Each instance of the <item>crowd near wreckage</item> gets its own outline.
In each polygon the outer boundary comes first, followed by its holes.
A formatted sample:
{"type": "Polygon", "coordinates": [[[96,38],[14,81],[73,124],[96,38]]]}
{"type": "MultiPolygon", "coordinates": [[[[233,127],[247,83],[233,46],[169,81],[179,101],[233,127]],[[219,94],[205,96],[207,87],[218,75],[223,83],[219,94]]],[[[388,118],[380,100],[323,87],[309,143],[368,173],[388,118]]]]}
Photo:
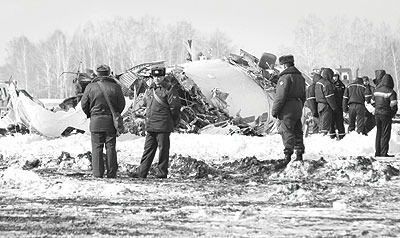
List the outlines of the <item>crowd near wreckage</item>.
{"type": "MultiPolygon", "coordinates": [[[[116,81],[122,88],[127,101],[127,105],[123,112],[126,133],[144,136],[144,110],[141,106],[144,93],[148,87],[151,68],[157,66],[165,66],[167,70],[166,79],[178,90],[182,105],[181,114],[181,121],[175,132],[187,133],[234,134],[261,136],[276,132],[276,120],[270,114],[275,93],[275,87],[281,70],[280,66],[275,66],[277,56],[265,52],[260,59],[241,49],[239,54],[232,54],[222,59],[198,60],[172,66],[166,66],[165,61],[158,61],[143,63],[133,67],[120,74],[112,74],[116,81]]],[[[46,108],[44,104],[24,90],[18,89],[16,82],[8,82],[8,103],[6,115],[1,119],[0,128],[17,131],[29,131],[51,137],[56,137],[68,135],[72,133],[89,133],[89,121],[80,106],[80,99],[86,87],[96,76],[93,70],[80,71],[81,64],[77,72],[65,72],[61,74],[74,74],[75,95],[64,100],[58,105],[52,108],[46,108]]],[[[309,83],[310,78],[303,74],[309,83]]]]}
{"type": "MultiPolygon", "coordinates": [[[[166,79],[178,90],[182,104],[181,121],[175,132],[187,133],[230,134],[261,136],[277,132],[276,121],[270,114],[274,98],[276,83],[282,70],[281,65],[276,65],[277,57],[270,53],[263,53],[260,59],[241,49],[239,54],[231,54],[227,57],[222,59],[206,59],[191,57],[191,61],[180,65],[169,66],[165,65],[165,61],[158,61],[143,63],[133,67],[120,74],[112,75],[121,87],[126,98],[127,104],[122,114],[124,116],[125,132],[142,136],[145,134],[144,121],[144,108],[141,107],[144,93],[148,87],[151,68],[156,66],[166,66],[166,79]]],[[[86,87],[96,76],[95,72],[90,69],[81,70],[81,62],[76,72],[64,72],[59,75],[66,74],[73,75],[73,81],[75,88],[75,95],[66,99],[53,107],[46,107],[45,103],[29,94],[25,89],[18,89],[17,82],[10,79],[0,84],[0,110],[1,114],[0,129],[0,134],[15,133],[27,133],[31,132],[50,137],[66,136],[72,133],[89,133],[89,121],[80,106],[80,99],[86,87]]],[[[303,112],[303,121],[305,137],[312,133],[312,112],[305,106],[303,112]]],[[[351,81],[351,70],[347,68],[334,69],[340,74],[341,80],[347,84],[351,81]]],[[[303,72],[307,85],[311,84],[311,78],[303,72]]],[[[400,122],[397,115],[393,123],[400,122]]]]}
{"type": "MultiPolygon", "coordinates": [[[[265,52],[260,59],[242,50],[239,55],[233,54],[223,59],[203,60],[198,60],[167,67],[164,61],[158,61],[139,64],[120,74],[112,74],[116,81],[122,88],[127,101],[127,105],[123,112],[126,133],[144,135],[144,109],[140,106],[149,81],[151,68],[157,66],[166,66],[166,78],[178,91],[182,104],[180,125],[175,130],[182,133],[239,134],[257,136],[262,136],[276,130],[275,125],[276,120],[270,116],[274,95],[280,69],[275,66],[276,56],[265,52]]],[[[69,98],[52,108],[47,108],[44,103],[32,96],[25,90],[19,89],[16,81],[8,81],[7,86],[7,103],[6,112],[0,122],[1,133],[28,131],[51,137],[56,137],[68,135],[72,133],[89,133],[89,121],[80,106],[80,99],[85,88],[96,76],[93,70],[87,69],[85,71],[71,72],[65,72],[61,74],[74,74],[75,95],[69,98]]]]}

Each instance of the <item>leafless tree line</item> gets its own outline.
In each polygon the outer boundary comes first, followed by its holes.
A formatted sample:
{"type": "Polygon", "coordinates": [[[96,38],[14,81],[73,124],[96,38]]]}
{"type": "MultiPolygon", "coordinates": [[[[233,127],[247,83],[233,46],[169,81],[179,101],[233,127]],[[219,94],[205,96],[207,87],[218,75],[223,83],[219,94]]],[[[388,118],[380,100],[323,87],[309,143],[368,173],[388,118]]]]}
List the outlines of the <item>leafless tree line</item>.
{"type": "MultiPolygon", "coordinates": [[[[0,69],[1,80],[7,80],[10,76],[19,82],[19,88],[25,88],[35,96],[41,98],[63,98],[73,95],[72,79],[74,75],[68,74],[59,75],[63,72],[76,72],[85,68],[94,69],[97,64],[102,63],[109,64],[117,75],[137,64],[150,61],[165,60],[168,65],[184,63],[186,58],[187,50],[184,43],[189,39],[193,39],[195,49],[205,51],[212,50],[213,58],[220,58],[236,51],[232,45],[231,41],[222,31],[218,30],[209,35],[202,34],[188,22],[181,21],[171,25],[166,25],[159,19],[151,16],[147,16],[140,19],[128,18],[120,18],[95,24],[88,23],[76,30],[73,36],[69,38],[61,31],[56,31],[45,39],[38,43],[34,43],[24,36],[17,37],[10,41],[7,47],[7,57],[5,63],[0,69]]],[[[366,75],[373,78],[375,69],[384,69],[394,77],[398,92],[400,90],[398,82],[399,72],[398,66],[400,54],[400,25],[395,28],[383,23],[376,23],[365,19],[355,18],[351,19],[342,16],[322,19],[314,15],[308,15],[301,19],[296,26],[294,34],[294,43],[290,46],[283,46],[278,54],[290,53],[295,55],[296,65],[306,72],[311,72],[313,68],[327,67],[336,68],[343,67],[352,69],[354,75],[362,76],[366,75]]]]}
{"type": "Polygon", "coordinates": [[[305,71],[309,72],[313,69],[324,67],[338,68],[341,67],[352,69],[353,77],[360,76],[367,76],[371,78],[375,78],[374,71],[378,69],[384,69],[393,76],[396,84],[397,91],[400,90],[398,82],[399,74],[398,69],[400,53],[400,24],[394,28],[388,24],[372,22],[366,19],[355,18],[351,19],[343,16],[332,18],[321,19],[315,15],[309,15],[300,20],[295,29],[295,36],[293,46],[282,50],[296,55],[296,64],[305,71]]]}
{"type": "Polygon", "coordinates": [[[25,88],[34,96],[40,98],[65,98],[73,95],[72,81],[74,74],[61,74],[65,72],[76,72],[86,69],[95,69],[96,65],[102,63],[110,65],[115,74],[120,74],[137,64],[165,59],[167,66],[186,62],[187,52],[185,44],[188,39],[192,39],[194,48],[200,51],[211,51],[213,58],[219,58],[227,55],[232,52],[231,42],[224,33],[218,30],[209,35],[205,35],[194,28],[190,23],[182,21],[171,25],[165,25],[158,18],[147,16],[140,19],[128,18],[117,18],[111,21],[106,21],[96,24],[88,23],[76,30],[70,40],[62,31],[56,30],[50,36],[38,43],[34,43],[24,36],[17,37],[11,40],[6,48],[7,52],[6,62],[0,69],[2,80],[8,80],[11,76],[13,80],[17,80],[20,88],[25,88]]]}

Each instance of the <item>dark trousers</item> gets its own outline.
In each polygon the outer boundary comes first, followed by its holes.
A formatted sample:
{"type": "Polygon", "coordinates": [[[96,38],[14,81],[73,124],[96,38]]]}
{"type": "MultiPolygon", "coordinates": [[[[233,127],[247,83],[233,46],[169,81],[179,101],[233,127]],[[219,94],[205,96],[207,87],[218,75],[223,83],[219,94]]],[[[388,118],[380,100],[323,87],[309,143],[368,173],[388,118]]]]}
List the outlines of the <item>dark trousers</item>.
{"type": "Polygon", "coordinates": [[[282,139],[284,147],[284,153],[285,155],[289,155],[293,154],[294,150],[296,150],[296,154],[300,155],[305,153],[304,152],[305,148],[303,140],[303,133],[301,119],[289,118],[285,118],[282,120],[280,120],[279,131],[282,137],[282,139]]]}
{"type": "Polygon", "coordinates": [[[107,171],[106,176],[110,178],[116,177],[117,172],[118,168],[116,146],[116,134],[107,132],[91,132],[92,158],[92,168],[94,177],[100,177],[100,178],[104,176],[105,169],[103,155],[103,149],[105,144],[106,152],[106,169],[107,171]]]}
{"type": "Polygon", "coordinates": [[[375,147],[375,156],[386,156],[388,152],[389,148],[389,143],[391,135],[392,119],[391,117],[383,115],[375,115],[375,119],[377,128],[376,134],[375,147]]]}
{"type": "Polygon", "coordinates": [[[147,132],[145,140],[144,149],[140,165],[137,170],[139,177],[146,178],[150,169],[152,163],[154,159],[157,148],[159,149],[159,153],[158,170],[160,176],[167,176],[168,172],[169,155],[170,143],[170,132],[147,132]]]}
{"type": "Polygon", "coordinates": [[[345,136],[345,129],[344,125],[343,112],[340,110],[336,111],[338,112],[333,112],[332,117],[333,120],[332,121],[330,129],[328,134],[332,139],[337,138],[340,140],[341,139],[345,136]],[[337,134],[336,132],[337,129],[337,134]]]}
{"type": "Polygon", "coordinates": [[[357,133],[362,134],[366,134],[365,131],[365,113],[366,109],[364,105],[363,104],[353,103],[349,105],[349,124],[348,131],[350,132],[355,130],[357,124],[357,133]]]}
{"type": "Polygon", "coordinates": [[[333,112],[331,108],[328,104],[324,103],[318,103],[318,111],[320,123],[320,127],[319,128],[321,133],[325,135],[328,134],[329,130],[330,130],[333,118],[333,112]]]}
{"type": "Polygon", "coordinates": [[[376,124],[375,120],[375,116],[371,113],[367,111],[366,110],[365,117],[365,134],[369,133],[375,126],[376,124]]]}

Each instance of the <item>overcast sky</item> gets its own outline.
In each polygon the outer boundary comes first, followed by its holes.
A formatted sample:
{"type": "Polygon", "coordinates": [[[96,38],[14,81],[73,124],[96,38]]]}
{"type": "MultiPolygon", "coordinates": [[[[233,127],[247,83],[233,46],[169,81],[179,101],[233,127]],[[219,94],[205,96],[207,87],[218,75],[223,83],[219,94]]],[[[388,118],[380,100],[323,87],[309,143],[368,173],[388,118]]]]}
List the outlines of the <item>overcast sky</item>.
{"type": "Polygon", "coordinates": [[[321,18],[325,16],[343,15],[349,17],[357,16],[376,22],[384,22],[395,25],[399,22],[400,16],[398,12],[400,1],[394,0],[331,0],[327,1],[321,0],[240,0],[125,0],[1,0],[0,28],[2,32],[0,36],[0,62],[3,62],[5,53],[4,49],[7,42],[14,37],[24,35],[34,42],[44,39],[51,34],[54,30],[59,29],[70,35],[80,26],[90,21],[95,22],[101,19],[111,19],[117,16],[130,16],[140,18],[146,15],[153,15],[159,17],[164,23],[172,23],[182,20],[188,21],[197,29],[205,33],[212,32],[217,28],[226,33],[236,47],[242,48],[259,57],[265,51],[274,53],[283,44],[290,44],[293,39],[293,29],[300,18],[310,13],[314,13],[321,18]]]}

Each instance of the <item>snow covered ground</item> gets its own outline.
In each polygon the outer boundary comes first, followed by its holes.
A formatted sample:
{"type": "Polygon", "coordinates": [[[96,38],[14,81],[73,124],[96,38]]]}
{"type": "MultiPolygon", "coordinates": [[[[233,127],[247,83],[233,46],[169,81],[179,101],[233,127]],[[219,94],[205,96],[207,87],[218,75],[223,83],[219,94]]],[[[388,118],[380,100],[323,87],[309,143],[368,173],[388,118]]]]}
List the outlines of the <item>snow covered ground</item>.
{"type": "Polygon", "coordinates": [[[260,137],[214,135],[171,134],[171,166],[169,178],[165,180],[128,178],[125,173],[139,163],[143,150],[144,138],[126,134],[117,139],[118,158],[120,167],[117,179],[95,179],[90,176],[90,163],[87,155],[90,150],[90,135],[80,134],[54,139],[50,139],[34,134],[23,135],[17,134],[0,138],[0,236],[11,237],[108,237],[135,236],[158,237],[278,237],[350,237],[355,236],[376,237],[395,236],[400,234],[400,207],[400,181],[398,172],[400,167],[400,140],[397,134],[399,127],[394,125],[389,154],[396,154],[396,158],[391,161],[382,162],[374,160],[375,129],[366,136],[350,133],[340,142],[320,135],[312,135],[305,139],[306,152],[304,163],[292,162],[283,170],[273,170],[273,161],[282,158],[283,145],[279,134],[260,137]],[[207,176],[190,176],[202,170],[207,176]]]}

